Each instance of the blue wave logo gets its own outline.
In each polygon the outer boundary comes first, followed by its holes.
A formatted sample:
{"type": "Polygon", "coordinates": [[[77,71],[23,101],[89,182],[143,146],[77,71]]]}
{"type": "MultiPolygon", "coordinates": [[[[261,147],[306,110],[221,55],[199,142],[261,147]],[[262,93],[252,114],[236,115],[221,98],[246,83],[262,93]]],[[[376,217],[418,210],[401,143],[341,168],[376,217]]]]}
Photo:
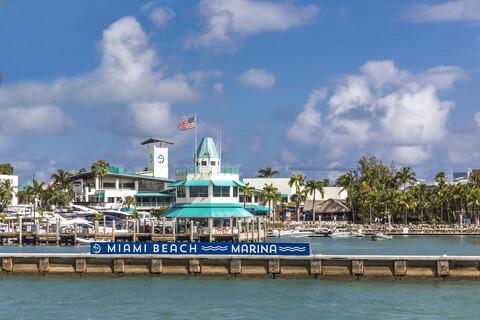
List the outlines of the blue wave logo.
{"type": "Polygon", "coordinates": [[[278,250],[282,252],[304,252],[306,249],[306,247],[279,247],[278,250]]]}
{"type": "Polygon", "coordinates": [[[202,246],[202,250],[205,251],[220,251],[224,252],[224,251],[228,250],[228,246],[202,246]]]}

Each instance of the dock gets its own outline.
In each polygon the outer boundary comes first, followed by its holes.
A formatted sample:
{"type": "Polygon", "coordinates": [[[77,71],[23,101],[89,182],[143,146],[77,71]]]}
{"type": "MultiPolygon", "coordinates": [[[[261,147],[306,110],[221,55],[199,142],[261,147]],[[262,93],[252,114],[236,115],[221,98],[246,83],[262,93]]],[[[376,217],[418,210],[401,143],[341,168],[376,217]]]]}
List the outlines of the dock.
{"type": "Polygon", "coordinates": [[[122,255],[63,254],[44,253],[44,254],[6,253],[0,254],[1,264],[0,276],[47,276],[92,277],[147,276],[242,277],[248,278],[291,279],[322,279],[363,281],[386,280],[480,280],[480,256],[417,256],[363,255],[330,255],[288,256],[256,255],[258,256],[230,255],[122,255]]]}

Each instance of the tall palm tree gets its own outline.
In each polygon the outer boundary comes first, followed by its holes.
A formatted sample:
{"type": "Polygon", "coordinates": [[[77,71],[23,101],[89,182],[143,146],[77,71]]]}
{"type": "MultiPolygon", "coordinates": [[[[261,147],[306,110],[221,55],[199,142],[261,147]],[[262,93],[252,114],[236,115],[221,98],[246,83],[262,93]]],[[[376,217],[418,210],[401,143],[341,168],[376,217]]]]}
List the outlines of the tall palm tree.
{"type": "Polygon", "coordinates": [[[352,212],[352,220],[354,224],[355,222],[355,213],[353,201],[354,197],[354,190],[356,182],[355,180],[352,172],[349,172],[343,175],[342,175],[337,179],[336,184],[337,186],[342,187],[341,191],[340,192],[347,190],[351,208],[352,212]]]}
{"type": "Polygon", "coordinates": [[[257,177],[271,178],[274,175],[278,175],[281,173],[277,170],[272,170],[272,168],[268,166],[264,169],[259,169],[258,171],[258,175],[257,177]]]}
{"type": "Polygon", "coordinates": [[[249,186],[249,183],[246,183],[245,187],[242,187],[242,191],[244,196],[243,195],[244,208],[246,208],[246,200],[247,196],[250,197],[252,197],[252,191],[256,190],[255,189],[255,187],[251,186],[249,186]]]}
{"type": "Polygon", "coordinates": [[[0,208],[3,208],[10,204],[13,199],[14,192],[14,188],[11,184],[10,179],[3,180],[5,181],[0,182],[0,208]]]}
{"type": "Polygon", "coordinates": [[[103,177],[107,175],[109,173],[108,168],[108,166],[106,162],[102,160],[97,160],[97,161],[93,163],[91,167],[91,171],[95,177],[99,177],[100,179],[100,184],[98,192],[98,198],[97,202],[100,202],[101,191],[102,187],[103,177]]]}
{"type": "MultiPolygon", "coordinates": [[[[289,186],[292,187],[294,184],[295,186],[297,195],[300,195],[300,187],[304,185],[305,178],[302,173],[297,175],[292,175],[289,182],[289,186]]],[[[296,211],[297,223],[299,220],[299,196],[297,196],[296,199],[296,211]]]]}
{"type": "MultiPolygon", "coordinates": [[[[406,189],[406,185],[407,183],[411,185],[413,185],[415,181],[417,181],[415,172],[412,172],[410,167],[406,167],[404,166],[396,173],[395,178],[397,182],[403,186],[403,194],[405,197],[406,189]]],[[[408,206],[404,206],[404,224],[407,224],[407,222],[408,206]]]]}
{"type": "Polygon", "coordinates": [[[315,181],[313,178],[305,182],[305,187],[307,191],[308,194],[313,194],[313,198],[312,219],[314,223],[315,221],[315,216],[316,212],[315,209],[316,191],[320,191],[319,192],[323,200],[324,196],[323,181],[315,181]]]}
{"type": "Polygon", "coordinates": [[[275,200],[276,196],[276,192],[279,190],[273,186],[273,183],[268,185],[268,184],[265,183],[265,185],[263,189],[260,194],[261,195],[262,195],[265,201],[268,201],[269,210],[268,213],[268,217],[270,221],[271,219],[271,204],[272,200],[275,200]]]}
{"type": "Polygon", "coordinates": [[[64,190],[67,189],[67,186],[70,181],[71,176],[72,178],[72,173],[69,172],[62,169],[58,169],[57,171],[58,172],[51,175],[51,179],[54,181],[54,185],[58,186],[62,189],[64,190]]]}

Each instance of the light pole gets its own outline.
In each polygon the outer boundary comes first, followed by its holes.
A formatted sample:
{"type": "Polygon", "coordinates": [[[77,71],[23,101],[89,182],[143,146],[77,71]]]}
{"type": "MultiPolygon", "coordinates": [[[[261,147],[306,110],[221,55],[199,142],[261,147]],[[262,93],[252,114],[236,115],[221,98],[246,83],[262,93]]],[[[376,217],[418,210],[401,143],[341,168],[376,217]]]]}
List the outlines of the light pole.
{"type": "MultiPolygon", "coordinates": [[[[36,201],[35,188],[34,190],[34,196],[33,211],[33,219],[35,219],[35,211],[36,201]]],[[[35,174],[33,174],[33,178],[32,183],[34,188],[35,186],[34,182],[35,178],[35,174]]]]}

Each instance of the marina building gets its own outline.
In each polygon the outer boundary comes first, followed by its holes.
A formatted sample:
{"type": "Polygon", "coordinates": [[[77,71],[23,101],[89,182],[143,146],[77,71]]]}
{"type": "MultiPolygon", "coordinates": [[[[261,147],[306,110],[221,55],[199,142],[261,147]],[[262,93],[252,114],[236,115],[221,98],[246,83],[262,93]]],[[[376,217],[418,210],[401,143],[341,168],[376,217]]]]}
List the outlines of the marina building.
{"type": "Polygon", "coordinates": [[[235,238],[239,241],[260,241],[261,235],[260,220],[243,208],[243,204],[239,203],[239,189],[245,185],[239,181],[239,168],[225,167],[221,166],[221,157],[211,137],[205,137],[201,141],[197,149],[193,167],[176,168],[176,181],[168,186],[175,187],[176,197],[176,202],[171,209],[161,216],[165,218],[174,218],[176,227],[176,232],[190,235],[190,240],[213,241],[231,240],[235,238]]]}
{"type": "Polygon", "coordinates": [[[74,190],[77,202],[86,203],[93,203],[97,202],[106,205],[114,206],[122,204],[127,196],[131,196],[135,198],[136,202],[136,206],[144,210],[148,210],[158,208],[164,206],[171,206],[175,201],[174,189],[168,187],[174,181],[168,178],[168,146],[174,143],[158,139],[151,138],[141,143],[148,146],[147,161],[147,168],[142,172],[125,174],[123,168],[115,167],[109,167],[106,175],[102,177],[95,176],[93,172],[89,172],[78,174],[73,177],[74,183],[74,190]]]}

